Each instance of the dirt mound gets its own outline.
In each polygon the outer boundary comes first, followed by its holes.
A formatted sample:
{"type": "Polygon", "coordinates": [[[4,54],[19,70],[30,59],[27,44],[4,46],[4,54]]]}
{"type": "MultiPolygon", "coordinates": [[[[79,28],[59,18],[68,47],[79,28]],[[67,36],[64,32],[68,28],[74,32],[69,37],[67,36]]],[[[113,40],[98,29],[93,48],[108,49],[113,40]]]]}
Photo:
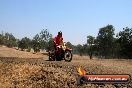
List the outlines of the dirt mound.
{"type": "MultiPolygon", "coordinates": [[[[35,59],[32,59],[29,61],[28,62],[26,58],[25,61],[24,61],[19,58],[20,59],[13,59],[13,62],[8,60],[7,62],[3,60],[0,59],[1,60],[0,65],[0,80],[1,88],[7,87],[7,88],[11,87],[22,88],[63,88],[84,88],[88,87],[93,88],[101,88],[99,87],[108,88],[125,87],[132,87],[131,83],[127,85],[123,84],[122,85],[120,84],[113,85],[111,84],[91,84],[77,85],[77,80],[76,80],[78,76],[77,67],[80,65],[76,64],[68,63],[63,61],[61,62],[52,62],[46,61],[42,59],[36,59],[35,63],[34,62],[35,59]]],[[[82,65],[83,68],[88,68],[86,69],[85,69],[87,73],[92,74],[92,72],[95,71],[91,68],[93,67],[92,65],[86,66],[88,67],[82,65]]],[[[96,72],[104,74],[102,73],[104,72],[98,71],[100,69],[96,68],[95,68],[96,72]]]]}
{"type": "Polygon", "coordinates": [[[42,56],[45,58],[38,56],[30,53],[30,54],[22,54],[26,52],[14,51],[20,54],[14,54],[14,55],[8,52],[13,49],[1,48],[0,47],[1,52],[0,53],[0,88],[132,88],[132,82],[131,82],[128,84],[90,84],[90,83],[82,85],[77,85],[77,81],[78,75],[77,68],[81,66],[81,67],[85,69],[87,74],[130,74],[132,77],[132,69],[131,71],[132,63],[131,65],[132,61],[130,60],[117,60],[119,59],[113,60],[106,60],[102,59],[100,60],[95,58],[92,60],[91,60],[86,56],[81,57],[76,55],[72,56],[74,57],[72,61],[71,62],[59,61],[48,61],[48,57],[46,56],[42,56]],[[9,53],[4,53],[2,52],[7,52],[9,53]],[[38,57],[36,58],[33,57],[38,57]]]}

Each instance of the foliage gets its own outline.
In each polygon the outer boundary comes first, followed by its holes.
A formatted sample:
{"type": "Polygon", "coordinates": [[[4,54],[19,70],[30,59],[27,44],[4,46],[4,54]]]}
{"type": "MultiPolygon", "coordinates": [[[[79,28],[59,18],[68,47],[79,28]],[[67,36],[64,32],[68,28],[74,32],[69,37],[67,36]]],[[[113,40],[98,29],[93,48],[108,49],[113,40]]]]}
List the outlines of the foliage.
{"type": "MultiPolygon", "coordinates": [[[[107,26],[100,28],[98,33],[97,37],[94,37],[90,35],[87,36],[87,43],[82,45],[81,44],[75,45],[73,45],[69,42],[66,43],[67,47],[69,47],[73,49],[73,53],[75,54],[84,55],[89,55],[91,59],[93,55],[96,56],[106,58],[132,58],[132,28],[127,28],[129,27],[123,28],[123,30],[118,33],[116,37],[114,37],[115,33],[114,34],[115,29],[113,25],[107,25],[107,26]]],[[[49,33],[47,29],[43,29],[42,31],[34,36],[32,40],[26,37],[22,38],[21,40],[17,39],[10,33],[3,33],[3,31],[0,35],[0,45],[4,45],[10,47],[15,47],[17,46],[23,50],[23,49],[27,49],[29,52],[32,47],[36,53],[37,52],[41,50],[49,49],[54,49],[54,45],[53,40],[50,33],[49,33]]]]}
{"type": "Polygon", "coordinates": [[[83,46],[79,44],[78,44],[76,48],[77,48],[78,52],[80,55],[81,57],[83,54],[83,46]]]}
{"type": "Polygon", "coordinates": [[[32,47],[35,53],[36,52],[40,51],[41,46],[40,48],[40,39],[38,34],[36,35],[35,36],[32,41],[32,47]]]}
{"type": "Polygon", "coordinates": [[[31,40],[29,38],[25,37],[21,39],[18,43],[18,47],[22,49],[23,51],[23,49],[27,49],[31,48],[31,40]]]}
{"type": "Polygon", "coordinates": [[[2,34],[4,33],[0,34],[0,44],[2,45],[6,45],[8,47],[13,47],[17,46],[16,38],[10,33],[6,32],[8,33],[2,34]]]}
{"type": "Polygon", "coordinates": [[[93,49],[95,38],[95,37],[89,35],[88,37],[87,35],[87,43],[89,46],[89,54],[91,60],[92,58],[93,53],[93,49]]]}
{"type": "Polygon", "coordinates": [[[131,28],[126,27],[125,29],[124,27],[122,32],[121,30],[117,36],[118,38],[118,42],[120,45],[120,54],[125,58],[132,58],[132,28],[131,28]]]}
{"type": "Polygon", "coordinates": [[[51,34],[49,33],[47,29],[43,29],[39,34],[40,46],[41,49],[47,49],[48,47],[48,43],[51,38],[51,34]]]}
{"type": "Polygon", "coordinates": [[[48,45],[51,44],[52,40],[51,35],[46,28],[44,31],[44,29],[38,34],[36,34],[32,41],[32,47],[36,53],[37,52],[41,50],[40,49],[44,50],[42,49],[46,49],[50,46],[48,45]]]}
{"type": "Polygon", "coordinates": [[[97,44],[98,42],[97,46],[98,45],[100,55],[106,58],[110,58],[108,57],[112,56],[112,50],[114,46],[114,30],[115,30],[113,26],[111,25],[107,25],[106,27],[100,28],[97,38],[97,44]]]}

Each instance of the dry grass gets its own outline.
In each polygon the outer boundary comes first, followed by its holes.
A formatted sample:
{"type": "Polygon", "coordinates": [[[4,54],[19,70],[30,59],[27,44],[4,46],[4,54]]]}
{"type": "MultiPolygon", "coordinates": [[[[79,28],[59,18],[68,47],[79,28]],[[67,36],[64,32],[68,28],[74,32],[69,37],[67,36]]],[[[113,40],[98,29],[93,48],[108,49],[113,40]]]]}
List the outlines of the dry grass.
{"type": "Polygon", "coordinates": [[[124,74],[131,74],[132,76],[132,68],[131,70],[132,66],[132,60],[120,59],[98,59],[94,57],[91,61],[88,56],[82,56],[74,55],[75,60],[73,62],[86,65],[93,64],[95,66],[99,65],[97,66],[103,66],[105,69],[105,67],[111,69],[112,67],[113,71],[114,71],[121,74],[121,73],[124,74]]]}
{"type": "Polygon", "coordinates": [[[21,51],[11,48],[4,47],[0,47],[0,57],[12,57],[25,58],[42,58],[43,56],[43,55],[39,53],[35,54],[31,53],[32,52],[21,51]]]}
{"type": "Polygon", "coordinates": [[[0,88],[6,88],[13,87],[17,86],[15,87],[19,86],[17,87],[23,87],[24,88],[24,84],[22,84],[22,80],[23,82],[25,80],[33,74],[37,72],[40,68],[41,67],[33,65],[27,64],[21,64],[23,63],[17,64],[2,64],[1,62],[0,67],[0,88]],[[18,84],[20,85],[17,85],[18,84]]]}
{"type": "Polygon", "coordinates": [[[63,88],[109,88],[118,88],[122,87],[126,88],[130,88],[132,87],[132,83],[126,84],[128,85],[122,84],[88,84],[80,86],[77,86],[76,82],[76,78],[78,77],[77,67],[81,66],[86,70],[87,74],[130,74],[132,77],[132,60],[128,60],[122,59],[123,60],[115,59],[109,59],[111,60],[105,59],[99,59],[95,58],[91,60],[90,60],[88,56],[82,56],[74,55],[73,58],[72,62],[68,62],[70,63],[63,61],[58,62],[56,61],[51,61],[53,62],[47,61],[47,59],[48,57],[41,54],[33,54],[29,52],[20,51],[12,49],[13,48],[0,47],[0,88],[63,88]],[[41,59],[36,59],[39,58],[41,59]]]}

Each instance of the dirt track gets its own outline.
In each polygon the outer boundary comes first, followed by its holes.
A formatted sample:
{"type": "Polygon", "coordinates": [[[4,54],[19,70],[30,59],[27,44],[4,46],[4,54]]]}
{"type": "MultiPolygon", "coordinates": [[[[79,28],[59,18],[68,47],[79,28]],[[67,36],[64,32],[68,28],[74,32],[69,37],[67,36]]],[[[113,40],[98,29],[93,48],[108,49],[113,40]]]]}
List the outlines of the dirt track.
{"type": "Polygon", "coordinates": [[[119,87],[126,88],[132,88],[132,83],[126,84],[86,84],[79,86],[77,84],[76,79],[78,76],[77,68],[80,66],[86,70],[87,74],[130,74],[132,77],[132,60],[117,60],[119,59],[111,60],[113,59],[109,60],[102,59],[100,60],[95,58],[92,60],[91,60],[86,56],[81,57],[76,55],[74,55],[72,62],[58,61],[48,61],[47,57],[42,55],[38,55],[11,49],[4,47],[0,47],[0,88],[10,88],[8,87],[15,88],[13,87],[22,88],[67,88],[72,88],[70,87],[77,88],[75,87],[82,88],[121,88],[119,87]]]}

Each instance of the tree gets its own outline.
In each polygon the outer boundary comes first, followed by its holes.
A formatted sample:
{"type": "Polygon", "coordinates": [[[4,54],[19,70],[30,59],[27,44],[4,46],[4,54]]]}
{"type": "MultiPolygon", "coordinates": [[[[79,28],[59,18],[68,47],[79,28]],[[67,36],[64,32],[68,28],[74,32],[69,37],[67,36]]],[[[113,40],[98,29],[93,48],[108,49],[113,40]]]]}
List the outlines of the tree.
{"type": "Polygon", "coordinates": [[[52,38],[50,38],[48,42],[48,46],[47,49],[50,50],[55,50],[55,48],[54,43],[52,38]]]}
{"type": "Polygon", "coordinates": [[[132,28],[130,28],[126,27],[125,29],[124,27],[122,32],[121,30],[117,36],[118,38],[118,42],[120,45],[120,49],[121,47],[120,52],[120,54],[125,58],[132,58],[132,28]]]}
{"type": "Polygon", "coordinates": [[[23,49],[27,49],[31,48],[31,40],[29,38],[25,37],[21,39],[18,43],[18,47],[22,49],[23,51],[23,49]]]}
{"type": "Polygon", "coordinates": [[[67,47],[72,48],[73,48],[73,45],[69,42],[67,42],[66,45],[67,47]]]}
{"type": "Polygon", "coordinates": [[[76,46],[78,52],[80,55],[81,57],[83,53],[83,46],[79,44],[76,46]]]}
{"type": "Polygon", "coordinates": [[[87,44],[83,44],[82,48],[83,50],[82,51],[84,55],[88,55],[89,54],[88,50],[89,52],[89,46],[87,44]]]}
{"type": "Polygon", "coordinates": [[[114,36],[113,38],[114,34],[114,30],[115,30],[113,26],[114,25],[107,25],[106,27],[100,28],[97,38],[97,44],[99,49],[100,55],[106,57],[104,58],[108,57],[107,58],[113,55],[111,54],[112,52],[112,50],[114,46],[114,41],[113,43],[114,39],[114,36]]]}
{"type": "Polygon", "coordinates": [[[40,45],[41,47],[40,40],[38,33],[37,36],[36,34],[32,41],[32,47],[34,50],[34,52],[36,52],[40,51],[40,47],[41,49],[40,45]]]}
{"type": "Polygon", "coordinates": [[[89,54],[91,60],[92,58],[93,52],[93,48],[95,37],[89,35],[88,37],[87,35],[87,43],[89,46],[89,54]]]}
{"type": "Polygon", "coordinates": [[[4,43],[4,37],[1,33],[0,35],[0,45],[3,45],[4,43]]]}
{"type": "Polygon", "coordinates": [[[51,34],[49,33],[47,29],[43,29],[39,34],[40,43],[40,47],[41,49],[45,49],[48,48],[48,43],[51,38],[51,34]]]}
{"type": "Polygon", "coordinates": [[[39,34],[36,34],[32,41],[32,47],[36,53],[37,52],[41,50],[39,49],[45,49],[49,48],[49,44],[53,42],[52,41],[51,35],[48,31],[47,29],[43,29],[39,34]]]}
{"type": "Polygon", "coordinates": [[[4,45],[6,45],[8,47],[13,47],[17,46],[16,39],[12,34],[7,32],[7,34],[6,32],[4,36],[3,37],[3,41],[4,45]]]}

